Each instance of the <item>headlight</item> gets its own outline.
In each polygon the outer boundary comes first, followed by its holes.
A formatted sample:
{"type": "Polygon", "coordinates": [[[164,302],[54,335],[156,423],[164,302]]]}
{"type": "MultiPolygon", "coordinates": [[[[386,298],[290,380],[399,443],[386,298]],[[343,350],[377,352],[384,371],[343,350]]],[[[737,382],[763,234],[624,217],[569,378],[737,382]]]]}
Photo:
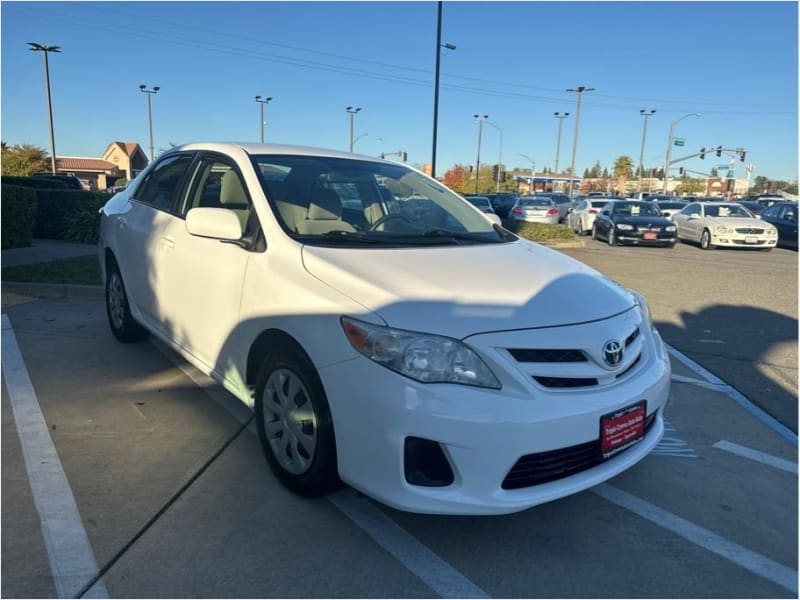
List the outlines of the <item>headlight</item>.
{"type": "Polygon", "coordinates": [[[633,290],[629,289],[627,290],[633,295],[634,299],[642,314],[643,320],[647,320],[648,324],[652,330],[654,327],[651,314],[647,303],[644,297],[639,293],[633,290]]]}
{"type": "Polygon", "coordinates": [[[355,349],[371,360],[391,370],[423,383],[453,383],[497,389],[502,387],[496,377],[476,353],[460,341],[440,336],[419,333],[372,325],[347,317],[342,317],[341,322],[346,336],[355,349]]]}
{"type": "Polygon", "coordinates": [[[772,228],[767,230],[767,235],[771,237],[774,236],[778,235],[776,234],[778,233],[776,228],[772,228]]]}
{"type": "Polygon", "coordinates": [[[617,223],[616,228],[623,231],[630,231],[634,229],[635,228],[631,225],[627,224],[618,224],[617,223]]]}
{"type": "Polygon", "coordinates": [[[717,225],[715,229],[717,233],[721,233],[726,234],[733,233],[733,229],[723,225],[717,225]]]}
{"type": "Polygon", "coordinates": [[[672,225],[673,226],[667,226],[663,229],[667,232],[675,232],[676,230],[676,226],[672,225]]]}

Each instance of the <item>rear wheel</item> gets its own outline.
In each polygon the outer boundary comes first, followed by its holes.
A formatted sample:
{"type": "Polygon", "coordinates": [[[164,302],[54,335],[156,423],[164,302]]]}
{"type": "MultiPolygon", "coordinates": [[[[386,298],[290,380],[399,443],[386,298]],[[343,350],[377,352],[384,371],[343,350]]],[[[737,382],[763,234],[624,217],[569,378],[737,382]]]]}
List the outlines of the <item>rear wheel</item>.
{"type": "Polygon", "coordinates": [[[118,340],[127,343],[138,342],[147,338],[149,333],[132,317],[125,287],[118,267],[115,262],[109,261],[107,269],[105,293],[107,314],[110,327],[113,334],[118,340]]]}
{"type": "Polygon", "coordinates": [[[594,240],[598,240],[596,226],[593,226],[591,230],[591,238],[594,240]]]}
{"type": "Polygon", "coordinates": [[[334,490],[339,484],[334,432],[331,414],[325,393],[318,375],[311,361],[302,351],[289,344],[283,344],[273,350],[264,360],[256,382],[255,415],[259,436],[264,454],[273,472],[280,482],[295,493],[306,496],[319,496],[334,490]]]}
{"type": "Polygon", "coordinates": [[[709,229],[704,229],[703,233],[701,234],[700,245],[702,249],[707,250],[713,250],[714,246],[711,243],[711,237],[709,229]]]}

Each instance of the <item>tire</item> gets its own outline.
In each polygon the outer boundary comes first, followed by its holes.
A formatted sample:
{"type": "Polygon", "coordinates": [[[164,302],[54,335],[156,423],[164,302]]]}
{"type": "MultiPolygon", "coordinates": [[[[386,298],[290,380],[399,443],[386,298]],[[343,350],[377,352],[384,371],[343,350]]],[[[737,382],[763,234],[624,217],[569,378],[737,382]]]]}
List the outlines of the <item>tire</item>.
{"type": "Polygon", "coordinates": [[[591,230],[591,238],[594,240],[598,240],[596,227],[594,225],[591,230]]]}
{"type": "Polygon", "coordinates": [[[111,260],[107,268],[105,292],[106,310],[110,328],[114,336],[120,341],[126,343],[133,343],[143,341],[149,336],[149,332],[132,317],[123,280],[117,264],[111,260]]]}
{"type": "Polygon", "coordinates": [[[332,418],[323,386],[311,361],[300,349],[288,344],[278,345],[263,361],[257,378],[255,392],[255,416],[260,442],[267,461],[276,478],[286,487],[297,494],[308,497],[320,496],[332,491],[341,485],[338,475],[335,440],[332,418]]]}
{"type": "Polygon", "coordinates": [[[670,243],[665,246],[669,249],[674,249],[675,245],[675,243],[670,243]]]}
{"type": "Polygon", "coordinates": [[[713,250],[714,246],[711,243],[711,238],[709,229],[704,229],[700,239],[700,247],[705,250],[713,250]]]}
{"type": "Polygon", "coordinates": [[[608,235],[607,240],[609,246],[613,246],[616,245],[616,240],[614,230],[612,227],[609,231],[608,235]]]}
{"type": "Polygon", "coordinates": [[[586,235],[586,229],[582,220],[583,219],[579,220],[579,227],[580,231],[579,232],[579,236],[583,236],[586,235]]]}

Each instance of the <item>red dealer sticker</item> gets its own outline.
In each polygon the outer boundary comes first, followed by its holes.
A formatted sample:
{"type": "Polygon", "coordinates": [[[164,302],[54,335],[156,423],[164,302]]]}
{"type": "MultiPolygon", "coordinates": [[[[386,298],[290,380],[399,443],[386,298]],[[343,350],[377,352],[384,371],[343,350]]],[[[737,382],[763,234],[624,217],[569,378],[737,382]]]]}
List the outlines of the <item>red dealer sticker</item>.
{"type": "Polygon", "coordinates": [[[600,434],[602,455],[604,459],[608,458],[638,442],[644,437],[644,428],[646,413],[646,400],[633,405],[600,417],[600,434]]]}

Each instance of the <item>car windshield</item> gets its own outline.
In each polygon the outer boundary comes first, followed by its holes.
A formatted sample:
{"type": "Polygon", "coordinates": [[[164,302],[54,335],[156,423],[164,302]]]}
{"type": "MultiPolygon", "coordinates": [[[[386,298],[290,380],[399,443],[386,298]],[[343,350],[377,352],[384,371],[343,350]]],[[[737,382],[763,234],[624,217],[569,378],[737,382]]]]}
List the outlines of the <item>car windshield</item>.
{"type": "Polygon", "coordinates": [[[551,207],[555,204],[548,198],[521,198],[518,202],[518,206],[523,207],[534,207],[538,208],[545,207],[551,207]]]}
{"type": "Polygon", "coordinates": [[[444,186],[403,165],[347,158],[304,155],[254,155],[252,159],[266,195],[283,229],[294,238],[305,243],[323,245],[432,245],[474,243],[495,243],[517,240],[517,237],[491,222],[459,196],[444,186]]]}
{"type": "Polygon", "coordinates": [[[752,216],[746,209],[738,205],[705,205],[705,217],[720,217],[727,218],[731,217],[736,218],[747,218],[752,216]]]}
{"type": "Polygon", "coordinates": [[[658,207],[661,209],[681,209],[685,207],[687,203],[677,202],[658,202],[658,207]]]}
{"type": "Polygon", "coordinates": [[[661,216],[661,213],[655,204],[644,202],[615,202],[613,209],[613,214],[616,216],[661,216]]]}

